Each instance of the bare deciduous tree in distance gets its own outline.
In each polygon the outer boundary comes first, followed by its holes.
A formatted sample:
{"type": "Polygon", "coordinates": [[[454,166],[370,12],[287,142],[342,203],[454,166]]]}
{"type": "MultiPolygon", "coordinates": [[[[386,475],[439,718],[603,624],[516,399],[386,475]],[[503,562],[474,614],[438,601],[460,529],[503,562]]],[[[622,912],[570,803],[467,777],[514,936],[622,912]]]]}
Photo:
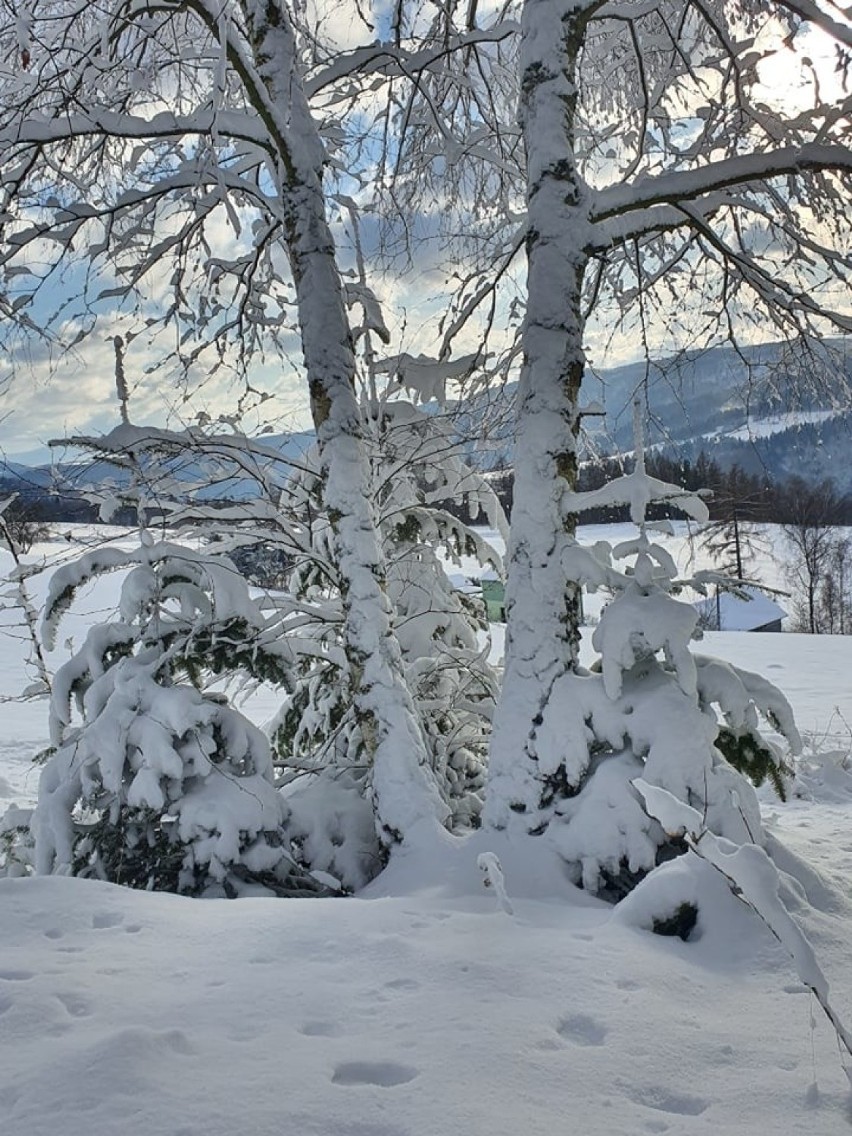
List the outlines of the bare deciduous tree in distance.
{"type": "Polygon", "coordinates": [[[787,487],[782,499],[787,520],[782,527],[792,555],[787,566],[788,580],[793,589],[796,608],[796,629],[812,634],[844,632],[849,599],[846,572],[848,542],[835,527],[844,505],[831,482],[827,480],[814,488],[796,477],[787,487]]]}

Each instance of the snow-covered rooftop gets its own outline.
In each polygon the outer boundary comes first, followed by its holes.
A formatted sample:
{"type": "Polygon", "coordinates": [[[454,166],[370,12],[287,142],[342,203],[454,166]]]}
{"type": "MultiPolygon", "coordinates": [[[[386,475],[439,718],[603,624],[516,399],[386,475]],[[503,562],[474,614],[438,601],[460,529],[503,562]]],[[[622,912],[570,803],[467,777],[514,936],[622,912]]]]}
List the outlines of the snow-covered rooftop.
{"type": "Polygon", "coordinates": [[[470,578],[461,573],[448,573],[448,579],[454,590],[464,593],[478,595],[481,591],[481,586],[470,578]]]}
{"type": "Polygon", "coordinates": [[[727,591],[700,601],[695,604],[702,620],[714,629],[725,631],[753,631],[787,617],[786,611],[768,595],[753,586],[745,586],[740,590],[748,596],[748,600],[727,591]]]}

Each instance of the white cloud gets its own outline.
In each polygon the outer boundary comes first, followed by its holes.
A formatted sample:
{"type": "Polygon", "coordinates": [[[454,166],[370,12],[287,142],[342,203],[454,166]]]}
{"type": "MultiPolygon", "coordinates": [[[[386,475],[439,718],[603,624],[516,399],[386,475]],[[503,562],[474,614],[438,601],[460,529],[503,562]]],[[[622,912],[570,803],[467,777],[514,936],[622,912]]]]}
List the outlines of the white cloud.
{"type": "MultiPolygon", "coordinates": [[[[76,434],[99,434],[110,429],[118,423],[119,407],[115,390],[115,354],[112,337],[125,328],[116,318],[103,318],[90,336],[71,350],[51,355],[42,344],[32,342],[17,360],[3,399],[0,426],[0,448],[9,457],[43,449],[49,440],[76,434]]],[[[234,412],[243,388],[224,374],[193,373],[187,386],[177,383],[166,368],[147,374],[149,367],[163,360],[164,342],[144,342],[141,336],[132,342],[126,352],[125,367],[130,395],[130,415],[139,424],[168,424],[175,426],[192,421],[201,410],[214,419],[234,412]]],[[[251,385],[273,396],[260,407],[246,413],[244,428],[251,433],[271,424],[276,429],[304,429],[309,421],[307,396],[302,378],[294,366],[282,361],[260,365],[252,371],[251,385]]]]}

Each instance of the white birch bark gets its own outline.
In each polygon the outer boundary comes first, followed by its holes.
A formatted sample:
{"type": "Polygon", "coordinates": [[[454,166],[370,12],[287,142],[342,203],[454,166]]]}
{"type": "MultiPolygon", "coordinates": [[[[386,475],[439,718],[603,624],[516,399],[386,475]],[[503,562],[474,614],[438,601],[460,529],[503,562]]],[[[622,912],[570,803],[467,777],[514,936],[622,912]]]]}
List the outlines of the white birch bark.
{"type": "Polygon", "coordinates": [[[566,576],[562,553],[573,542],[574,518],[565,512],[566,491],[575,488],[577,471],[578,396],[584,365],[581,293],[586,256],[583,250],[588,229],[588,203],[574,155],[574,117],[577,99],[576,62],[584,31],[584,15],[573,0],[526,0],[522,21],[521,118],[527,153],[528,219],[528,301],[522,340],[524,359],[519,385],[515,443],[515,483],[508,565],[506,657],[503,690],[495,721],[485,815],[487,823],[504,828],[516,813],[526,827],[534,827],[544,786],[537,767],[536,738],[555,681],[575,664],[577,658],[579,587],[566,576]]]}

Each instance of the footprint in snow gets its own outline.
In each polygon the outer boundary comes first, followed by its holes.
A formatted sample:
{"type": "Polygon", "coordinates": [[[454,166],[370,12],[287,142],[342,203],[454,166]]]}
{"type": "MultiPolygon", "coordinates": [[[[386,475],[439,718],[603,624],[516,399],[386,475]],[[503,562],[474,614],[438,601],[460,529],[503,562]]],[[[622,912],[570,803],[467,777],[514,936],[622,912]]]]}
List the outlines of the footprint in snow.
{"type": "Polygon", "coordinates": [[[10,1109],[16,1105],[22,1094],[21,1090],[11,1086],[4,1089],[0,1089],[0,1106],[10,1109]]]}
{"type": "Polygon", "coordinates": [[[394,991],[411,991],[419,989],[420,985],[417,981],[409,978],[398,978],[385,983],[384,989],[394,991]]]}
{"type": "Polygon", "coordinates": [[[710,1051],[708,1058],[711,1064],[718,1066],[723,1066],[730,1065],[733,1061],[735,1057],[735,1052],[733,1046],[726,1044],[710,1051]]]}
{"type": "Polygon", "coordinates": [[[580,1014],[562,1019],[557,1026],[557,1033],[563,1038],[581,1046],[602,1046],[605,1041],[607,1030],[601,1023],[586,1015],[580,1014]]]}
{"type": "Polygon", "coordinates": [[[195,1048],[188,1037],[182,1030],[177,1029],[173,1029],[162,1034],[162,1039],[166,1046],[174,1053],[185,1056],[190,1056],[195,1054],[195,1048]]]}
{"type": "Polygon", "coordinates": [[[343,1085],[369,1085],[388,1088],[411,1082],[419,1073],[419,1069],[391,1062],[377,1062],[353,1061],[339,1064],[335,1069],[331,1079],[333,1083],[343,1085]]]}
{"type": "Polygon", "coordinates": [[[34,972],[26,970],[0,970],[0,980],[12,982],[21,981],[27,981],[35,977],[34,972]]]}
{"type": "Polygon", "coordinates": [[[94,914],[92,918],[92,929],[99,929],[110,928],[118,926],[122,923],[124,918],[121,914],[113,912],[100,912],[94,914]]]}
{"type": "Polygon", "coordinates": [[[56,994],[57,999],[62,1005],[70,1016],[80,1018],[91,1016],[92,1012],[90,1005],[84,998],[76,995],[70,995],[56,994]]]}
{"type": "Polygon", "coordinates": [[[627,1096],[637,1104],[657,1111],[679,1115],[697,1116],[704,1112],[709,1106],[709,1102],[701,1098],[672,1092],[662,1087],[644,1086],[628,1090],[627,1096]]]}
{"type": "Polygon", "coordinates": [[[330,1037],[340,1036],[342,1033],[342,1029],[337,1023],[328,1021],[318,1020],[304,1023],[299,1029],[298,1032],[305,1036],[330,1037]]]}

